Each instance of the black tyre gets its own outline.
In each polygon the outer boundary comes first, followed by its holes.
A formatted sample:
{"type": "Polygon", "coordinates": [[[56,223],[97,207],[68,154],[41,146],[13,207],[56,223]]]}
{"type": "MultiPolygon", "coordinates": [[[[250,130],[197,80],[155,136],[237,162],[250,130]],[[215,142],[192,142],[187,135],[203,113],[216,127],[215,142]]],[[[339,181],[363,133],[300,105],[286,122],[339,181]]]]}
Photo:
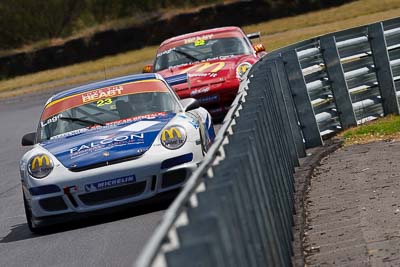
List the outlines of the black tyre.
{"type": "Polygon", "coordinates": [[[35,225],[33,221],[33,217],[30,206],[24,195],[23,198],[24,202],[24,206],[27,223],[29,230],[33,233],[42,233],[46,230],[44,229],[46,228],[35,225]]]}

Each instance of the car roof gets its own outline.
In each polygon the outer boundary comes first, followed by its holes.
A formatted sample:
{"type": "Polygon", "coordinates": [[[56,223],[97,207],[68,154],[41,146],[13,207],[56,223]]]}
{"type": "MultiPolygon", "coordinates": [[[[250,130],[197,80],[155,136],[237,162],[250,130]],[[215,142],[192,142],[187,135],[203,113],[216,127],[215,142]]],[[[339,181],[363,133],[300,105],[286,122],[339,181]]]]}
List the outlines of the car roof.
{"type": "Polygon", "coordinates": [[[152,73],[147,73],[145,74],[137,74],[119,77],[96,82],[87,84],[70,89],[59,93],[52,96],[47,102],[48,103],[52,101],[60,99],[66,97],[84,92],[93,90],[101,88],[129,82],[136,81],[154,79],[160,79],[160,76],[156,74],[152,73]]]}
{"type": "Polygon", "coordinates": [[[232,26],[226,26],[228,27],[223,27],[215,28],[204,30],[193,32],[181,35],[180,35],[167,39],[161,43],[160,47],[179,40],[186,39],[197,36],[202,35],[212,34],[226,32],[239,32],[243,34],[244,34],[242,30],[238,27],[232,26]]]}

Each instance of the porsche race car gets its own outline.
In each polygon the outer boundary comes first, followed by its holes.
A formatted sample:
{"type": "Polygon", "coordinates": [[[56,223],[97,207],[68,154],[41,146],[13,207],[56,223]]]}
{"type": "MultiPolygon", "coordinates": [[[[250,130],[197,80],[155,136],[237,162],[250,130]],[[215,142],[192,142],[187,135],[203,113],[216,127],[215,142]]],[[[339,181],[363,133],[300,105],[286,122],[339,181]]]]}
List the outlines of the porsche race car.
{"type": "Polygon", "coordinates": [[[180,98],[187,98],[194,97],[210,112],[215,121],[219,121],[224,117],[236,95],[241,81],[254,63],[266,54],[264,46],[260,43],[256,44],[252,44],[250,39],[261,37],[259,33],[245,34],[239,27],[222,27],[185,34],[165,40],[158,49],[153,65],[148,65],[144,67],[143,72],[155,72],[160,74],[164,77],[169,77],[178,74],[187,73],[189,77],[188,82],[186,83],[173,86],[180,98]]]}
{"type": "Polygon", "coordinates": [[[44,106],[36,133],[26,134],[22,139],[22,145],[33,145],[33,148],[24,154],[20,162],[20,169],[25,210],[28,225],[31,231],[36,232],[42,231],[46,226],[67,220],[75,214],[80,215],[149,198],[161,193],[181,187],[203,158],[215,135],[210,114],[194,99],[179,99],[170,85],[186,81],[188,75],[180,75],[165,79],[157,74],[138,74],[103,81],[82,86],[59,93],[51,97],[44,106]]]}

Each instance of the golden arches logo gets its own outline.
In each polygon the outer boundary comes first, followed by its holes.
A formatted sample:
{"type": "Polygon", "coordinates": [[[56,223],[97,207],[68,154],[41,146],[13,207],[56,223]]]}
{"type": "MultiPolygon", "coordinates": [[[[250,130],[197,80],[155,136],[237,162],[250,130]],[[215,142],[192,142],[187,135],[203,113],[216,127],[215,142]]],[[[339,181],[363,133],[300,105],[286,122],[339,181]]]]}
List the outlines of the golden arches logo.
{"type": "Polygon", "coordinates": [[[225,66],[225,62],[215,62],[213,63],[205,62],[193,66],[187,69],[183,70],[180,74],[187,73],[190,71],[199,72],[204,72],[208,70],[208,72],[215,73],[219,71],[225,66]]]}
{"type": "Polygon", "coordinates": [[[241,73],[244,73],[248,70],[249,66],[247,65],[243,65],[245,64],[241,65],[239,68],[239,72],[241,73]]]}
{"type": "Polygon", "coordinates": [[[181,138],[182,138],[182,135],[178,128],[173,127],[172,128],[164,130],[161,137],[162,141],[166,141],[167,139],[173,139],[174,137],[181,138]],[[167,137],[168,135],[168,138],[167,137]]]}
{"type": "Polygon", "coordinates": [[[38,155],[33,158],[31,164],[31,169],[34,170],[36,169],[36,164],[39,168],[43,166],[43,162],[45,162],[46,166],[45,164],[46,167],[51,165],[49,157],[46,155],[38,155]]]}

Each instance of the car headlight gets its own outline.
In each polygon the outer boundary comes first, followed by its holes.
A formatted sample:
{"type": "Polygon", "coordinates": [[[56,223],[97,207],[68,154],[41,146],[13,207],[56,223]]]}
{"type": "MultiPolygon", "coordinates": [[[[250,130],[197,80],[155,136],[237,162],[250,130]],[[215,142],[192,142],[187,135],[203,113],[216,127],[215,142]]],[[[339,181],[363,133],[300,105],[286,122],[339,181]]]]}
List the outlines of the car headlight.
{"type": "Polygon", "coordinates": [[[236,74],[237,78],[242,79],[243,79],[246,73],[248,72],[252,65],[250,63],[246,62],[239,64],[236,69],[236,74]]]}
{"type": "Polygon", "coordinates": [[[47,155],[45,154],[38,154],[30,159],[28,165],[28,171],[33,177],[38,178],[43,178],[50,174],[54,167],[52,159],[47,155]]]}
{"type": "Polygon", "coordinates": [[[168,127],[162,131],[160,139],[163,146],[168,149],[177,149],[184,145],[185,142],[187,137],[186,132],[184,128],[180,126],[170,126],[168,127]]]}

